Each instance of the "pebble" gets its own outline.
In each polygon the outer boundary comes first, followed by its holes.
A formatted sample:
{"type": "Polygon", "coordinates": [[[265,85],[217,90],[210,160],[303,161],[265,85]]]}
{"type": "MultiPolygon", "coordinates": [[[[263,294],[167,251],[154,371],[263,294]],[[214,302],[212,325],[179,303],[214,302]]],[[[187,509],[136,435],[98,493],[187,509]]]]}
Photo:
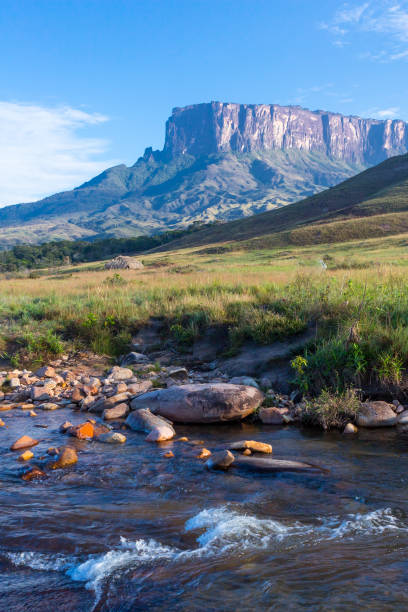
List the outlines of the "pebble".
{"type": "Polygon", "coordinates": [[[205,459],[212,455],[211,451],[205,448],[203,448],[197,456],[197,459],[205,459]]]}
{"type": "Polygon", "coordinates": [[[11,451],[19,450],[32,447],[38,444],[40,442],[39,441],[32,438],[30,436],[24,435],[14,442],[10,448],[11,451]]]}
{"type": "Polygon", "coordinates": [[[20,461],[27,461],[34,457],[34,454],[29,450],[27,450],[21,454],[18,459],[20,461]]]}
{"type": "Polygon", "coordinates": [[[169,451],[165,453],[164,456],[166,458],[172,458],[174,457],[174,453],[171,451],[169,451]]]}

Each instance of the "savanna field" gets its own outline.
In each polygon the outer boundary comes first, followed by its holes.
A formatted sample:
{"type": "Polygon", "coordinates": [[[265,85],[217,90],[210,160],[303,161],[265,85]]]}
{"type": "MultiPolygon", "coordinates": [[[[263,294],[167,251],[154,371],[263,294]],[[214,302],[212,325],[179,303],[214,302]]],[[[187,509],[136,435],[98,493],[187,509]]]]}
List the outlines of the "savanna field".
{"type": "Polygon", "coordinates": [[[306,394],[316,395],[324,389],[342,391],[348,387],[378,386],[381,390],[394,385],[404,388],[405,369],[408,363],[408,290],[407,277],[408,255],[408,234],[356,242],[308,247],[260,250],[229,250],[223,245],[200,249],[148,254],[142,257],[145,268],[141,271],[106,271],[102,262],[23,273],[10,273],[1,279],[1,348],[3,359],[14,366],[39,365],[51,357],[70,350],[88,349],[114,358],[128,351],[133,335],[154,316],[165,319],[167,340],[182,353],[210,326],[219,325],[228,329],[227,353],[233,355],[247,339],[263,345],[290,338],[308,329],[313,329],[313,337],[304,351],[293,355],[293,382],[306,394]]]}

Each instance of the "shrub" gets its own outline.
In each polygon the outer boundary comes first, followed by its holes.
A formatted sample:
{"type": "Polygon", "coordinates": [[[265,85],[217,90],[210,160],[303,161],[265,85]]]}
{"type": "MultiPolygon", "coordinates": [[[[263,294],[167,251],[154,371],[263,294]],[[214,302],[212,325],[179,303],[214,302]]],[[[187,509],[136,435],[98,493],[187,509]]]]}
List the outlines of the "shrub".
{"type": "Polygon", "coordinates": [[[356,391],[352,389],[347,389],[343,392],[331,393],[324,389],[319,396],[314,400],[306,400],[303,405],[301,416],[302,423],[319,426],[326,430],[336,428],[343,429],[348,422],[355,420],[360,404],[356,391]]]}

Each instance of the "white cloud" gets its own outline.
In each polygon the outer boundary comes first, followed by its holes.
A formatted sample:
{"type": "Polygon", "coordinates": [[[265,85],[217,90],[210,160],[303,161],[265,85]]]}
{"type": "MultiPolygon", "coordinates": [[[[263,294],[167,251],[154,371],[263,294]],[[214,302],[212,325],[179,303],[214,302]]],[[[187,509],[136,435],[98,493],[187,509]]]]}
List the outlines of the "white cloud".
{"type": "Polygon", "coordinates": [[[0,101],[0,206],[22,202],[33,201],[50,194],[76,186],[108,167],[115,164],[115,160],[97,159],[100,155],[106,152],[108,144],[104,139],[86,137],[76,133],[82,128],[98,125],[108,120],[106,116],[95,113],[90,113],[70,107],[61,107],[53,108],[36,105],[0,101]]]}
{"type": "Polygon", "coordinates": [[[332,43],[336,46],[341,47],[347,44],[347,36],[353,33],[373,33],[382,35],[381,43],[383,47],[380,52],[369,50],[360,56],[378,61],[392,61],[408,59],[408,1],[404,0],[397,4],[391,0],[372,0],[356,6],[345,4],[337,10],[330,21],[320,24],[321,28],[329,31],[333,37],[332,43]]]}
{"type": "Polygon", "coordinates": [[[393,119],[400,118],[400,107],[390,107],[385,109],[381,109],[377,108],[372,108],[367,110],[362,113],[362,116],[367,116],[371,118],[375,118],[384,120],[385,119],[393,119]]]}

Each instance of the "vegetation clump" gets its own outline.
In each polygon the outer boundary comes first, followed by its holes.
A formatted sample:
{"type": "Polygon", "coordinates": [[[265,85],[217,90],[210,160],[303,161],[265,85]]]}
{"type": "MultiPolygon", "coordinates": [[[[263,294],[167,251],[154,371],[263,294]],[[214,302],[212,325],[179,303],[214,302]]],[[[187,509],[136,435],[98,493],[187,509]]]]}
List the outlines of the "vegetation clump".
{"type": "Polygon", "coordinates": [[[330,392],[324,389],[316,399],[310,399],[303,402],[301,413],[301,419],[304,424],[318,426],[326,430],[335,429],[343,429],[348,422],[354,422],[360,405],[360,401],[356,391],[352,389],[347,389],[343,392],[330,392]]]}

